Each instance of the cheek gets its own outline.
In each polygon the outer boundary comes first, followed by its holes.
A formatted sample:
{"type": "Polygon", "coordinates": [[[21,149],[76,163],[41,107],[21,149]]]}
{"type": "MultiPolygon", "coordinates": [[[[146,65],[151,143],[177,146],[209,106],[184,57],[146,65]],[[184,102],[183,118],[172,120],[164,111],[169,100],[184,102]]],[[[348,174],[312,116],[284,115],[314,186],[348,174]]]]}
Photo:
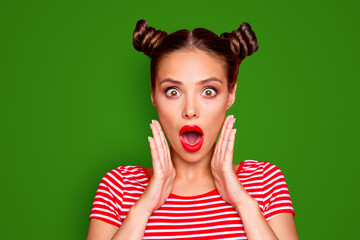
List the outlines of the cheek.
{"type": "Polygon", "coordinates": [[[177,134],[175,130],[176,129],[178,125],[180,125],[179,121],[181,121],[181,117],[179,114],[179,108],[175,106],[170,106],[164,101],[158,103],[157,111],[160,123],[165,134],[169,140],[170,142],[170,138],[177,137],[177,134]]]}
{"type": "Polygon", "coordinates": [[[222,128],[226,113],[226,109],[225,104],[214,104],[205,115],[205,119],[207,119],[206,123],[206,127],[208,131],[209,140],[211,140],[211,142],[215,141],[222,128]]]}
{"type": "Polygon", "coordinates": [[[160,120],[160,118],[165,122],[163,123],[172,122],[179,117],[179,113],[180,105],[178,101],[170,101],[165,98],[156,98],[158,99],[157,104],[157,110],[159,118],[160,120]]]}

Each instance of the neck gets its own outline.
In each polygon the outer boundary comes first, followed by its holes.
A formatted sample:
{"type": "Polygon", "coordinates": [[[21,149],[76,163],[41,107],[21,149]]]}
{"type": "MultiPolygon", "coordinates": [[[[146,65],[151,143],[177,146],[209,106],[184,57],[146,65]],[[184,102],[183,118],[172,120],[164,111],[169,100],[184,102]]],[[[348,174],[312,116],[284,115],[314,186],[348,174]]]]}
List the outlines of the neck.
{"type": "Polygon", "coordinates": [[[174,166],[176,170],[176,178],[179,179],[184,179],[188,180],[197,179],[203,177],[212,177],[211,169],[210,164],[215,148],[215,142],[207,154],[203,157],[199,159],[188,159],[184,159],[174,151],[174,150],[170,145],[170,152],[172,161],[174,166]]]}

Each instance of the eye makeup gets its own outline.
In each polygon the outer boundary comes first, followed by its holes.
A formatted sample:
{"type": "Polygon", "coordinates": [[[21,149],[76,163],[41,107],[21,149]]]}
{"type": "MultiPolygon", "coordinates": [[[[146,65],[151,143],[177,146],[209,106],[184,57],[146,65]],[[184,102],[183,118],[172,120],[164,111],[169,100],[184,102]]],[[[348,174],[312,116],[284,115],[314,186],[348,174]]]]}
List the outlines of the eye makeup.
{"type": "MultiPolygon", "coordinates": [[[[209,90],[209,89],[214,91],[215,93],[214,92],[213,96],[207,96],[205,97],[211,98],[215,97],[218,93],[218,89],[215,87],[210,86],[206,86],[206,88],[205,86],[201,92],[201,95],[203,95],[204,91],[209,90]]],[[[174,90],[180,94],[180,89],[176,88],[178,87],[170,86],[172,87],[168,87],[164,90],[164,94],[169,97],[177,97],[175,96],[171,96],[168,94],[169,90],[174,90]]]]}

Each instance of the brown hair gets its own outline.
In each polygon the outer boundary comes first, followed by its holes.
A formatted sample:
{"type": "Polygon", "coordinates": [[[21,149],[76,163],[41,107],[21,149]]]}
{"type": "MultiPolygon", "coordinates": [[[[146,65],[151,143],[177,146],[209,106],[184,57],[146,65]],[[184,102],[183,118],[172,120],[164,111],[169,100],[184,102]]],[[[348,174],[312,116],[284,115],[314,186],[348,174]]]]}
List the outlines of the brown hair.
{"type": "Polygon", "coordinates": [[[154,91],[155,83],[155,75],[157,70],[157,66],[161,59],[166,55],[171,53],[177,51],[195,48],[206,52],[220,59],[225,63],[227,75],[229,92],[231,91],[235,85],[238,74],[239,66],[244,58],[253,54],[258,48],[258,43],[256,37],[249,24],[245,22],[241,24],[239,28],[230,33],[226,32],[223,33],[219,36],[207,29],[203,28],[196,28],[192,31],[185,29],[179,30],[168,35],[165,31],[157,30],[152,27],[149,27],[147,22],[143,18],[137,22],[133,35],[133,45],[136,50],[142,52],[151,59],[150,69],[151,75],[151,85],[154,91]]]}

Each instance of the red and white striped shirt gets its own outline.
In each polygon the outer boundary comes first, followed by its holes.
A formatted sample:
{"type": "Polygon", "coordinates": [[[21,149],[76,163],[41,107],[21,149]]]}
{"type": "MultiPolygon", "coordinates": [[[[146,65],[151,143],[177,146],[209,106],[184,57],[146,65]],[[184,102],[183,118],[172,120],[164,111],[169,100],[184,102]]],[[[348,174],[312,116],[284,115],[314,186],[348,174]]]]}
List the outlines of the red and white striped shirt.
{"type": "MultiPolygon", "coordinates": [[[[197,240],[214,239],[247,239],[242,222],[239,216],[233,206],[222,200],[217,190],[216,189],[200,195],[192,196],[179,196],[171,193],[163,205],[153,213],[149,219],[145,230],[143,239],[193,239],[197,240]]],[[[96,218],[113,225],[119,228],[124,220],[130,209],[143,193],[149,182],[150,176],[145,167],[137,166],[128,166],[122,165],[117,168],[110,171],[102,178],[95,197],[89,219],[96,218]]],[[[295,215],[286,182],[281,170],[271,163],[261,161],[249,160],[241,162],[236,174],[247,192],[258,202],[263,215],[267,221],[276,216],[282,213],[291,213],[295,215]]]]}

